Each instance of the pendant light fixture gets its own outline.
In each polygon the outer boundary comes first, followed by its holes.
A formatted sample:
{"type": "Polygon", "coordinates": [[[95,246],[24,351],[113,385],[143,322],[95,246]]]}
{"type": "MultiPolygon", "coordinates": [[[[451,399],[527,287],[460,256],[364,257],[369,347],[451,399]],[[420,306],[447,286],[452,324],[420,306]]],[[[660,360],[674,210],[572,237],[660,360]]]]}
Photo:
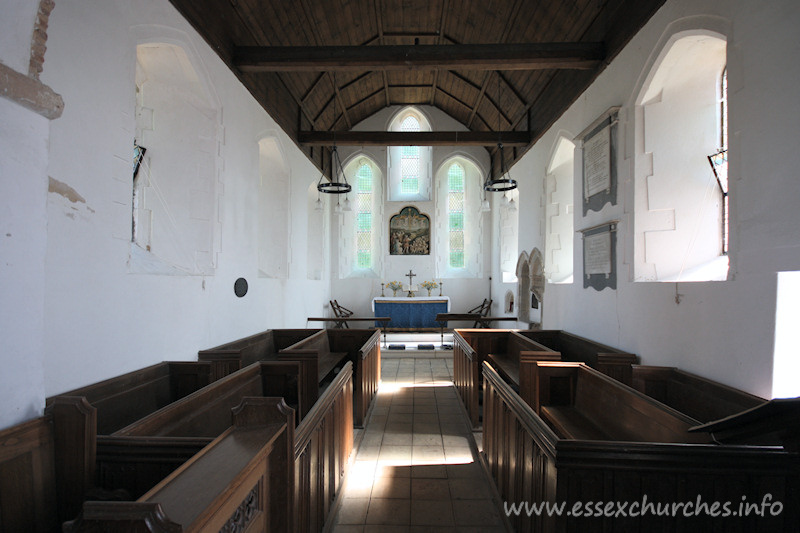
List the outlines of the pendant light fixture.
{"type": "Polygon", "coordinates": [[[498,141],[497,145],[500,161],[500,173],[498,178],[492,178],[492,169],[490,168],[484,183],[484,190],[491,192],[504,192],[513,190],[517,188],[517,183],[509,174],[505,167],[505,162],[503,146],[500,135],[500,110],[499,106],[500,98],[500,75],[497,71],[498,83],[498,101],[497,108],[498,118],[497,123],[498,141]]]}
{"type": "MultiPolygon", "coordinates": [[[[340,160],[335,141],[336,105],[336,89],[335,85],[336,81],[334,73],[333,78],[334,93],[333,100],[334,105],[333,116],[333,124],[331,130],[333,133],[333,144],[331,152],[331,177],[329,182],[323,182],[324,172],[320,177],[317,187],[319,192],[329,194],[346,194],[350,192],[352,188],[347,181],[342,164],[340,160]]],[[[349,200],[346,199],[345,206],[349,208],[349,200]]],[[[342,209],[337,200],[340,210],[342,209]]]]}
{"type": "Polygon", "coordinates": [[[501,172],[499,178],[491,178],[491,169],[489,172],[484,183],[484,190],[491,192],[504,192],[513,190],[517,188],[517,184],[516,180],[512,179],[509,172],[506,170],[504,157],[503,146],[501,142],[498,143],[501,172]]]}

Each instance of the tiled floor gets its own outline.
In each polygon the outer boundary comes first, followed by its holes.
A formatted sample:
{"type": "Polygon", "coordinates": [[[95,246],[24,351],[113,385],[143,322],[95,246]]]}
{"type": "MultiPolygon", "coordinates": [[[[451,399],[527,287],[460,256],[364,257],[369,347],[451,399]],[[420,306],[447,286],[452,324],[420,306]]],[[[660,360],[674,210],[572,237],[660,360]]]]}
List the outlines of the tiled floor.
{"type": "Polygon", "coordinates": [[[347,482],[333,533],[426,531],[437,532],[506,532],[492,494],[490,483],[478,462],[467,420],[452,383],[452,359],[386,359],[382,360],[382,384],[347,482]]]}

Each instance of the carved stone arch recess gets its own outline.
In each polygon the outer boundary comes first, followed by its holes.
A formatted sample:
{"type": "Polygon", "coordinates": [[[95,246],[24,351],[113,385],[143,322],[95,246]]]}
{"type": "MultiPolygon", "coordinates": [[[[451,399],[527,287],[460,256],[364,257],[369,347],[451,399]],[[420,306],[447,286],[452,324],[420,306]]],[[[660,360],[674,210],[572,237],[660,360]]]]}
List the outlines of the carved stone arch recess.
{"type": "Polygon", "coordinates": [[[515,297],[513,291],[509,290],[505,293],[504,306],[504,313],[513,313],[516,311],[515,306],[515,297]]]}
{"type": "Polygon", "coordinates": [[[522,251],[518,259],[516,270],[516,275],[518,280],[517,303],[517,319],[522,322],[528,322],[530,317],[530,303],[531,273],[529,261],[529,256],[527,252],[522,251]]]}
{"type": "Polygon", "coordinates": [[[543,301],[545,286],[544,261],[541,251],[537,248],[534,248],[529,256],[530,280],[530,290],[536,297],[539,302],[543,301]]]}

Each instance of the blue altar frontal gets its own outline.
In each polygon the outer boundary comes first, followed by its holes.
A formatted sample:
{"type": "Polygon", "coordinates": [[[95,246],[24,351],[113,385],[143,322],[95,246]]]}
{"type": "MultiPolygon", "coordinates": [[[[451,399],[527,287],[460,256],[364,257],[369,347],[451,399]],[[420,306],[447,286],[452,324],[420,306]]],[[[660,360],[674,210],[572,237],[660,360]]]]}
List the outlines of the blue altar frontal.
{"type": "MultiPolygon", "coordinates": [[[[391,317],[388,328],[439,328],[439,323],[435,321],[436,314],[449,312],[449,297],[441,296],[437,297],[374,297],[372,304],[374,316],[391,317]]],[[[376,327],[382,325],[376,323],[376,327]]]]}

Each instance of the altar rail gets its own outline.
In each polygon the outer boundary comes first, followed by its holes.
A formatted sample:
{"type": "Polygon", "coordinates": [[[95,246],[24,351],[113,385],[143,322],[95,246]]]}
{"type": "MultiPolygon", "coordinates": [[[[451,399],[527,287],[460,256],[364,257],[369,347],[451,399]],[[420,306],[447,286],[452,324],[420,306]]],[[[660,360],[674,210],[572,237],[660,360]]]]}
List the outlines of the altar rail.
{"type": "MultiPolygon", "coordinates": [[[[555,503],[565,502],[569,511],[575,503],[639,502],[640,510],[645,494],[648,502],[658,504],[703,501],[710,507],[714,502],[731,502],[731,508],[737,512],[744,496],[749,503],[761,503],[766,494],[770,494],[771,502],[782,501],[782,512],[777,516],[756,517],[744,519],[714,517],[705,515],[675,518],[651,515],[624,518],[559,516],[523,512],[509,517],[516,531],[529,532],[684,531],[745,531],[796,532],[800,517],[797,501],[800,496],[800,455],[775,447],[598,440],[577,440],[561,438],[486,362],[483,368],[485,390],[484,403],[484,451],[486,461],[502,500],[511,504],[548,502],[555,503]]],[[[621,397],[609,401],[622,401],[638,393],[625,387],[621,397]]]]}

